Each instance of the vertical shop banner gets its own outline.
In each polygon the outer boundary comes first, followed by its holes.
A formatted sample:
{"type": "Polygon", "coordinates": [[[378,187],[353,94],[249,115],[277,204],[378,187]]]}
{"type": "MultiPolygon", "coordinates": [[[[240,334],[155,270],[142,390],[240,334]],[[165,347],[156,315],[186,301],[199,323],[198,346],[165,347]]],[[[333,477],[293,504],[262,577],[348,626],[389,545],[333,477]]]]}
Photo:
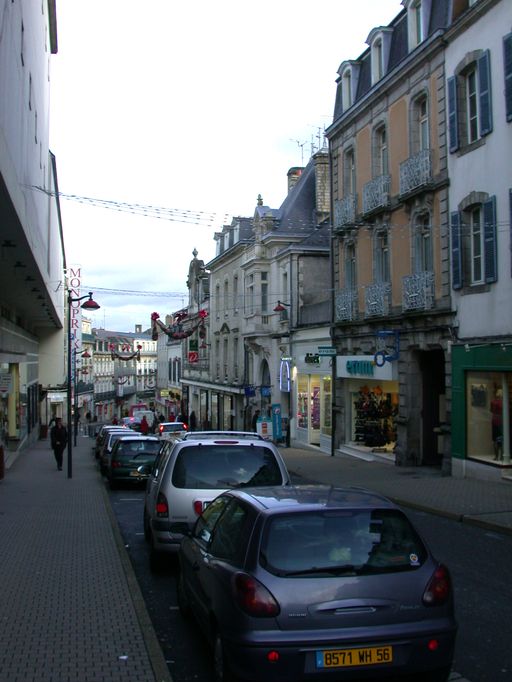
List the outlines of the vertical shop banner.
{"type": "Polygon", "coordinates": [[[274,440],[279,441],[283,438],[282,424],[281,405],[279,404],[273,404],[271,407],[272,420],[274,440]]]}
{"type": "MultiPolygon", "coordinates": [[[[82,341],[82,301],[72,301],[68,311],[70,318],[71,343],[69,351],[72,355],[71,372],[71,386],[74,387],[76,368],[76,354],[81,351],[82,341]]],[[[67,272],[68,277],[67,280],[68,294],[73,299],[77,299],[81,297],[81,267],[77,266],[70,266],[67,272]]],[[[72,396],[73,401],[75,396],[72,396]]]]}

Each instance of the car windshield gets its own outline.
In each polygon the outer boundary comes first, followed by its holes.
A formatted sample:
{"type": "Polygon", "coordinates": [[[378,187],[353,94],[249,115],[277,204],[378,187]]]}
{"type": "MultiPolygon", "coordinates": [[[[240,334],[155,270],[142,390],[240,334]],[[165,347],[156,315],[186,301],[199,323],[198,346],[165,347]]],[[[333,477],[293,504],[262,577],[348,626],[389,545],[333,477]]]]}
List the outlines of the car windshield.
{"type": "Polygon", "coordinates": [[[247,446],[225,446],[202,444],[195,446],[183,448],[178,454],[172,476],[173,485],[178,488],[201,489],[223,489],[250,486],[283,485],[282,475],[274,454],[268,447],[255,445],[247,446]]]}
{"type": "Polygon", "coordinates": [[[265,531],[260,554],[260,562],[270,572],[280,576],[317,576],[321,574],[326,576],[355,575],[413,570],[422,565],[427,555],[425,547],[405,515],[398,510],[334,510],[332,511],[304,512],[274,516],[268,524],[265,531]]]}

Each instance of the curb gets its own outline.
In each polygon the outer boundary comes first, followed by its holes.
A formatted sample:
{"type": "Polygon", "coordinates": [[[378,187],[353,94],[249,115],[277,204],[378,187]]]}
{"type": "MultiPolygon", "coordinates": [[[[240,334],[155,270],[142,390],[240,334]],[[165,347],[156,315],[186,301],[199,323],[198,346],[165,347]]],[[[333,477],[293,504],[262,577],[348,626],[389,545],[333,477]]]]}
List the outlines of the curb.
{"type": "Polygon", "coordinates": [[[112,531],[126,578],[130,595],[132,600],[141,631],[155,677],[155,682],[174,682],[166,663],[143,597],[126,548],[106,490],[102,483],[102,494],[110,522],[112,531]]]}

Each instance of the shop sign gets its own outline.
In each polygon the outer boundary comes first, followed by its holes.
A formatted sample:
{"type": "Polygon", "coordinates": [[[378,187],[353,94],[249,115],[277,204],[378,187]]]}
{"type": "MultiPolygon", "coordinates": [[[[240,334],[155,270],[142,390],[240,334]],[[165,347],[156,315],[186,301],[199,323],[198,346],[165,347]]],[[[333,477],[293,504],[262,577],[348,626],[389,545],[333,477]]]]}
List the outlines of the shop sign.
{"type": "Polygon", "coordinates": [[[397,369],[396,368],[396,363],[385,363],[384,366],[377,366],[373,355],[364,356],[362,355],[354,356],[337,356],[337,376],[341,378],[359,377],[372,378],[378,380],[396,380],[397,369]]]}
{"type": "Polygon", "coordinates": [[[309,353],[307,353],[303,361],[307,364],[318,364],[320,363],[320,359],[319,354],[309,353]]]}
{"type": "Polygon", "coordinates": [[[169,390],[167,389],[161,389],[160,392],[161,397],[168,397],[169,395],[169,390]]]}
{"type": "Polygon", "coordinates": [[[11,393],[12,389],[12,375],[9,373],[0,373],[0,396],[5,397],[11,393]]]}
{"type": "Polygon", "coordinates": [[[323,356],[336,356],[336,348],[333,346],[318,346],[318,355],[323,356]]]}
{"type": "Polygon", "coordinates": [[[191,363],[197,363],[199,360],[199,356],[197,351],[189,351],[188,354],[188,362],[191,363]]]}
{"type": "Polygon", "coordinates": [[[279,384],[281,392],[290,392],[290,375],[291,377],[290,368],[290,359],[283,357],[281,359],[279,377],[279,384]]]}

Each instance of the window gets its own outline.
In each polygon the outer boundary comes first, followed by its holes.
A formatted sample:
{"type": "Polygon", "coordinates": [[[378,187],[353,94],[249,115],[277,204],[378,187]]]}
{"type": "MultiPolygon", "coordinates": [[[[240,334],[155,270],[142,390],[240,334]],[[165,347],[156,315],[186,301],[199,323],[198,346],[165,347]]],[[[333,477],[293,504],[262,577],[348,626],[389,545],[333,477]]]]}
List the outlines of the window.
{"type": "Polygon", "coordinates": [[[352,100],[352,75],[350,69],[348,69],[343,73],[342,80],[342,97],[343,111],[345,111],[351,107],[353,103],[352,100]]]}
{"type": "Polygon", "coordinates": [[[454,289],[492,283],[497,281],[497,249],[496,218],[496,200],[494,196],[487,198],[484,193],[473,193],[461,205],[461,210],[451,214],[451,250],[452,272],[452,285],[454,289]]]}
{"type": "Polygon", "coordinates": [[[483,241],[483,233],[481,221],[481,207],[473,208],[469,213],[471,259],[470,257],[471,267],[471,284],[480,284],[483,280],[483,254],[484,250],[483,241]]]}
{"type": "Polygon", "coordinates": [[[375,245],[375,278],[377,282],[382,283],[390,282],[389,246],[387,231],[379,231],[376,236],[375,245]]]}
{"type": "Polygon", "coordinates": [[[231,308],[229,300],[229,284],[227,280],[224,283],[224,294],[223,299],[224,305],[223,314],[224,312],[224,317],[228,317],[231,308]]]}
{"type": "Polygon", "coordinates": [[[261,272],[261,314],[268,312],[268,272],[261,272]]]}
{"type": "Polygon", "coordinates": [[[433,271],[433,258],[432,235],[431,223],[429,214],[425,213],[415,218],[414,235],[414,268],[416,273],[422,272],[433,271]]]}
{"type": "Polygon", "coordinates": [[[426,22],[423,15],[425,11],[429,7],[425,7],[421,0],[407,0],[403,3],[408,7],[408,41],[409,51],[413,50],[425,39],[426,35],[425,28],[426,22]]]}
{"type": "Polygon", "coordinates": [[[476,58],[474,53],[462,61],[455,76],[449,78],[447,83],[448,93],[448,120],[450,151],[453,152],[477,141],[493,130],[490,70],[490,56],[489,51],[478,51],[476,58]]]}
{"type": "Polygon", "coordinates": [[[351,289],[356,287],[356,255],[355,246],[352,242],[346,245],[345,254],[345,287],[351,289]]]}
{"type": "Polygon", "coordinates": [[[355,194],[356,188],[356,179],[355,158],[353,149],[350,149],[345,152],[344,157],[343,187],[345,196],[355,194]]]}
{"type": "Polygon", "coordinates": [[[506,117],[506,121],[512,121],[512,32],[503,38],[504,56],[504,69],[505,91],[506,117]]]}
{"type": "Polygon", "coordinates": [[[383,50],[382,41],[379,39],[374,42],[372,46],[372,84],[374,84],[382,78],[383,74],[383,50]]]}
{"type": "Polygon", "coordinates": [[[220,319],[220,310],[221,306],[220,293],[220,285],[217,283],[215,287],[215,297],[216,319],[220,319]]]}
{"type": "Polygon", "coordinates": [[[374,145],[374,177],[387,175],[388,171],[388,150],[387,135],[385,126],[380,126],[375,130],[374,145]]]}
{"type": "Polygon", "coordinates": [[[413,156],[419,152],[430,149],[429,128],[429,115],[428,100],[426,95],[422,94],[413,101],[411,116],[411,149],[413,156]]]}
{"type": "Polygon", "coordinates": [[[210,551],[214,556],[238,565],[242,563],[245,553],[248,539],[250,535],[247,530],[248,513],[237,500],[232,500],[217,522],[211,540],[210,551]]]}
{"type": "Polygon", "coordinates": [[[236,315],[238,314],[238,304],[239,306],[238,297],[238,275],[235,275],[233,279],[233,299],[234,309],[233,314],[236,315]]]}
{"type": "Polygon", "coordinates": [[[245,314],[250,315],[254,314],[254,274],[248,274],[246,280],[246,285],[245,308],[245,314]]]}

